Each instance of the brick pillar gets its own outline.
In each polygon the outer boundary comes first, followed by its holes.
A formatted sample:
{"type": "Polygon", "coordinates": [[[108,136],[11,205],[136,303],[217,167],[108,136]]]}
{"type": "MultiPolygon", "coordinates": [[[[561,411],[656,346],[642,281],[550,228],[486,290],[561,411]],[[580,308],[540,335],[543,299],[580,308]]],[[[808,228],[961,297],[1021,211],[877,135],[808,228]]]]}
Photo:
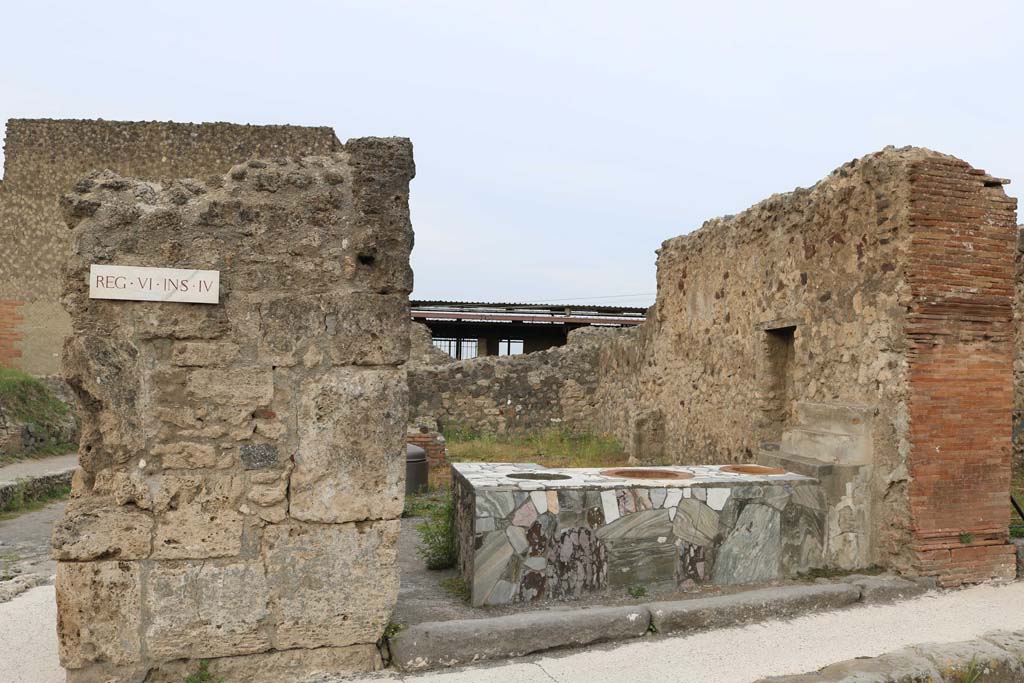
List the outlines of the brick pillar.
{"type": "Polygon", "coordinates": [[[444,436],[438,431],[436,421],[429,418],[417,418],[407,429],[407,442],[424,448],[427,456],[429,484],[431,488],[448,487],[451,482],[450,468],[446,456],[446,446],[444,436]]]}
{"type": "Polygon", "coordinates": [[[935,155],[913,163],[910,170],[910,213],[911,245],[906,270],[912,300],[907,316],[909,378],[910,502],[917,569],[946,586],[1015,576],[1014,549],[1008,542],[1014,351],[1013,331],[1014,261],[1016,242],[1016,200],[1006,197],[999,181],[957,159],[935,155]]]}

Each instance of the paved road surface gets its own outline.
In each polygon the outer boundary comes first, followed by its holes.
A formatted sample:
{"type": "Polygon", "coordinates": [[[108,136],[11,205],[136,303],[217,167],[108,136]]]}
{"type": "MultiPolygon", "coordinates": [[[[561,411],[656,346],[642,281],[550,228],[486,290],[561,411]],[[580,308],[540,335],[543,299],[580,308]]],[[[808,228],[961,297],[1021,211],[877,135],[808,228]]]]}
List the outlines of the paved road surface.
{"type": "Polygon", "coordinates": [[[74,467],[77,465],[77,453],[37,459],[25,459],[0,467],[0,482],[9,481],[15,481],[21,478],[41,475],[74,467]]]}

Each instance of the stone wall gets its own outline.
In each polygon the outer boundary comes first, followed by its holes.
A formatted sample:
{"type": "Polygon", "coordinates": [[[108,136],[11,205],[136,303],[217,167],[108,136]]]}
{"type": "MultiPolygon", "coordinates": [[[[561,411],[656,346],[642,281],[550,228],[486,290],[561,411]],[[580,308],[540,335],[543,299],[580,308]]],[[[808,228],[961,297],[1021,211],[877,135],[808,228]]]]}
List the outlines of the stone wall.
{"type": "Polygon", "coordinates": [[[597,359],[602,342],[627,333],[617,329],[583,328],[570,333],[567,345],[533,353],[513,356],[489,356],[454,362],[443,361],[436,365],[426,362],[409,368],[410,419],[425,416],[435,419],[442,429],[463,429],[475,432],[499,434],[534,430],[563,425],[582,431],[590,431],[597,409],[594,392],[598,382],[597,359]]]}
{"type": "Polygon", "coordinates": [[[771,197],[740,214],[708,221],[699,231],[664,242],[658,256],[658,301],[637,335],[600,351],[597,428],[618,436],[641,461],[665,453],[679,464],[751,461],[768,451],[790,455],[789,464],[815,461],[838,478],[830,520],[831,560],[841,565],[881,564],[936,575],[949,583],[1006,575],[1012,349],[1007,342],[1012,284],[1014,200],[1007,198],[999,181],[957,159],[921,149],[887,149],[842,166],[813,187],[771,197]],[[943,566],[931,560],[931,551],[963,554],[943,566]]]}
{"type": "Polygon", "coordinates": [[[411,229],[407,194],[414,167],[408,140],[371,138],[351,141],[329,156],[249,162],[210,182],[183,180],[157,184],[99,172],[80,182],[63,203],[73,242],[62,299],[74,326],[64,352],[64,371],[77,397],[83,421],[79,463],[67,512],[54,531],[60,657],[70,682],[180,683],[205,658],[224,680],[268,683],[369,670],[381,666],[377,646],[398,593],[396,546],[402,508],[407,397],[404,364],[408,356],[411,229]],[[92,263],[212,269],[221,271],[220,303],[214,305],[89,300],[86,275],[92,263]]]}
{"type": "Polygon", "coordinates": [[[6,264],[0,286],[0,365],[14,366],[36,375],[58,373],[62,340],[70,331],[70,323],[58,300],[61,288],[59,272],[66,257],[69,237],[58,208],[58,197],[89,171],[106,169],[142,179],[197,178],[222,175],[234,164],[256,157],[280,157],[310,154],[328,154],[340,146],[330,127],[254,126],[221,123],[187,124],[167,122],[121,122],[78,120],[10,120],[7,124],[3,181],[0,185],[0,263],[6,264]]]}

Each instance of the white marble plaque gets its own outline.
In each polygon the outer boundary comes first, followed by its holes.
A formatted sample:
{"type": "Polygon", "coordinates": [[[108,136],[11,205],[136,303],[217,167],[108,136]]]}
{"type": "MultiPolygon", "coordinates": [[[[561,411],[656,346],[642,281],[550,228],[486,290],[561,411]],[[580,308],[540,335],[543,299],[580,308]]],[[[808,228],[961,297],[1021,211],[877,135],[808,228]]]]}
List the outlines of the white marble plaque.
{"type": "Polygon", "coordinates": [[[219,271],[167,268],[106,265],[91,264],[89,279],[90,298],[166,302],[181,302],[217,304],[219,295],[219,271]]]}

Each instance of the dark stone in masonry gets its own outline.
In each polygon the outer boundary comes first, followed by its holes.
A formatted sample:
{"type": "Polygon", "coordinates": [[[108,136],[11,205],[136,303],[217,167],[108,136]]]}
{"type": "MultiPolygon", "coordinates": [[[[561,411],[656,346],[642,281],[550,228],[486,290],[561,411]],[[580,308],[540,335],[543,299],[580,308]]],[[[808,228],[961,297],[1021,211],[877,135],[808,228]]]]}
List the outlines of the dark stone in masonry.
{"type": "Polygon", "coordinates": [[[250,470],[266,468],[274,466],[278,464],[278,452],[276,446],[269,444],[256,444],[254,445],[242,445],[240,449],[240,454],[242,462],[246,470],[250,470]]]}

